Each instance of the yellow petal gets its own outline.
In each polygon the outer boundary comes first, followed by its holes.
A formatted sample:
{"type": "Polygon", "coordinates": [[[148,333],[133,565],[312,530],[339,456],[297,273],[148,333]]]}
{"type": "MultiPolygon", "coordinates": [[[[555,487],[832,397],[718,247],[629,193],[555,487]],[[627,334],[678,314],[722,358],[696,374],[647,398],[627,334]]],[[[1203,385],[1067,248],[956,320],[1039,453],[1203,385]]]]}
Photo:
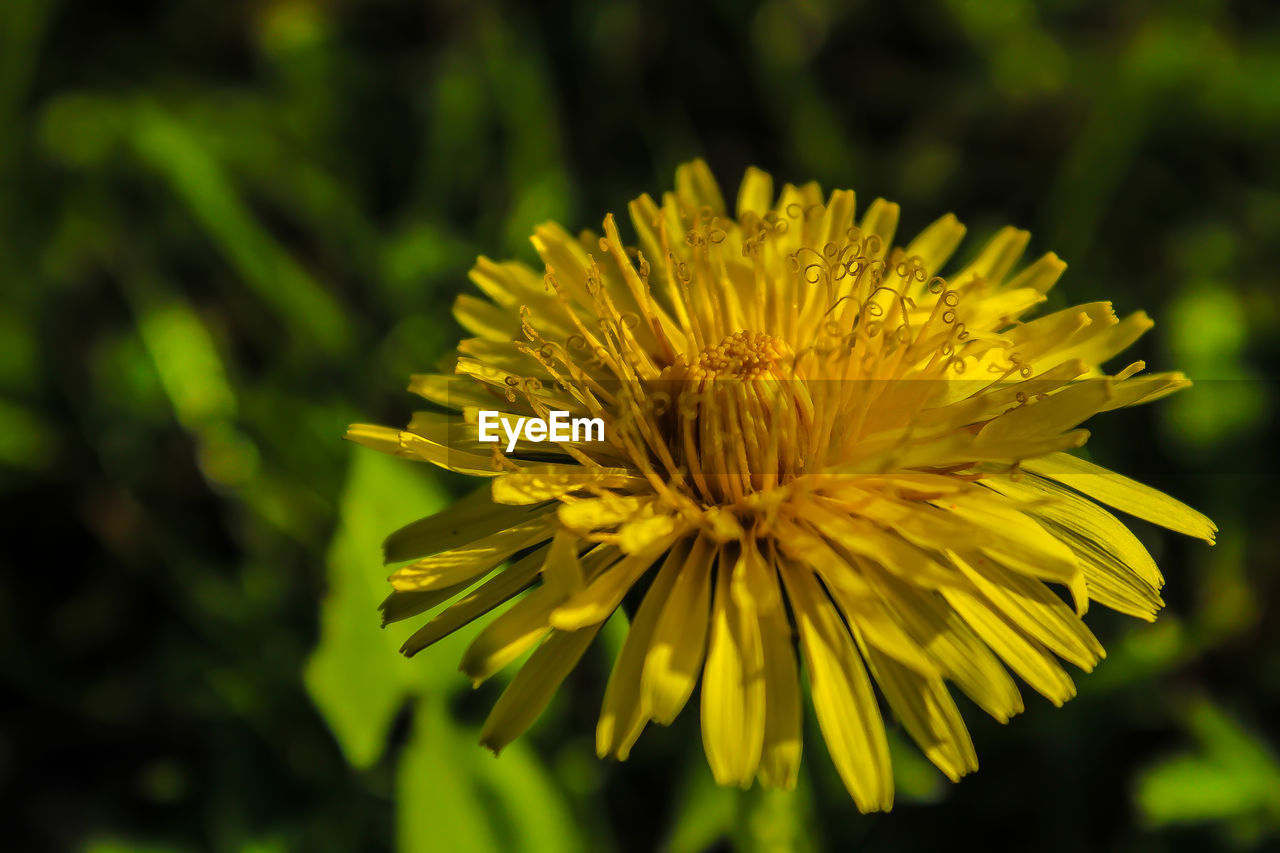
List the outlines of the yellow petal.
{"type": "Polygon", "coordinates": [[[1080,447],[1087,441],[1089,434],[1087,430],[1079,429],[1059,435],[1003,442],[991,441],[980,447],[976,445],[973,435],[967,432],[950,433],[931,437],[903,446],[900,437],[894,437],[879,448],[874,442],[869,441],[855,451],[859,454],[846,465],[830,472],[858,474],[880,473],[891,468],[905,469],[969,464],[988,461],[1011,464],[1022,459],[1080,447]]]}
{"type": "Polygon", "coordinates": [[[453,315],[460,325],[474,335],[510,346],[511,342],[520,339],[520,321],[518,316],[488,300],[480,299],[468,294],[461,294],[456,299],[453,308],[453,315]]]}
{"type": "Polygon", "coordinates": [[[769,565],[761,575],[761,579],[750,583],[757,601],[765,663],[765,729],[758,776],[764,785],[788,790],[794,788],[797,782],[803,747],[801,693],[791,628],[777,585],[776,569],[769,565]]]}
{"type": "Polygon", "coordinates": [[[1091,671],[1099,659],[1106,655],[1103,647],[1077,614],[1041,582],[981,557],[968,561],[949,551],[948,556],[1003,615],[1030,637],[1041,643],[1058,655],[1087,671],[1091,671]]]}
{"type": "Polygon", "coordinates": [[[400,437],[401,431],[397,429],[383,426],[364,424],[353,424],[348,427],[345,438],[356,443],[384,453],[395,455],[401,455],[402,448],[400,437]]]}
{"type": "MultiPolygon", "coordinates": [[[[508,339],[493,340],[482,337],[469,337],[461,340],[457,345],[457,351],[492,369],[499,369],[508,374],[520,377],[536,376],[543,373],[541,363],[532,355],[515,348],[508,339]]],[[[543,392],[548,395],[553,393],[552,389],[546,388],[543,392]]]]}
{"type": "Polygon", "coordinates": [[[763,730],[758,772],[760,780],[765,786],[790,789],[796,785],[802,751],[802,719],[801,696],[791,628],[782,597],[772,550],[767,563],[753,539],[743,544],[742,554],[734,568],[730,585],[730,595],[741,612],[755,614],[760,635],[763,670],[763,730]]]}
{"type": "Polygon", "coordinates": [[[868,255],[873,258],[882,259],[888,255],[898,222],[900,209],[898,205],[881,198],[876,198],[864,214],[861,224],[861,229],[865,235],[873,235],[881,241],[879,251],[869,251],[868,255]]]}
{"type": "Polygon", "coordinates": [[[659,724],[669,725],[684,706],[693,690],[702,667],[706,641],[710,592],[710,572],[718,549],[707,537],[699,537],[678,574],[657,621],[645,661],[641,680],[642,702],[646,713],[659,724]]]}
{"type": "Polygon", "coordinates": [[[663,215],[661,210],[647,193],[629,203],[629,214],[636,232],[640,250],[652,266],[652,276],[661,288],[654,297],[665,297],[665,306],[673,311],[679,329],[690,330],[690,319],[675,284],[667,274],[663,260],[666,254],[660,235],[660,225],[663,215]]]}
{"type": "Polygon", "coordinates": [[[999,285],[1024,252],[1030,238],[1029,232],[1006,225],[983,248],[976,259],[953,279],[959,285],[976,275],[993,284],[999,285]]]}
{"type": "Polygon", "coordinates": [[[539,717],[564,679],[578,662],[596,635],[600,626],[595,625],[579,631],[571,632],[554,631],[541,643],[500,696],[487,718],[481,733],[480,742],[496,754],[518,737],[539,717]]]}
{"type": "Polygon", "coordinates": [[[799,550],[798,560],[811,566],[823,580],[832,599],[836,603],[850,625],[856,626],[868,641],[901,662],[927,675],[935,675],[937,670],[888,610],[863,575],[863,569],[838,553],[819,537],[797,536],[784,542],[784,547],[791,546],[789,554],[799,550]],[[800,539],[800,547],[796,548],[796,539],[800,539]]]}
{"type": "Polygon", "coordinates": [[[556,222],[547,222],[536,226],[531,241],[543,262],[565,295],[569,296],[581,306],[589,308],[594,305],[594,300],[588,291],[586,283],[589,266],[589,258],[577,240],[556,222]]]}
{"type": "Polygon", "coordinates": [[[959,711],[939,676],[925,676],[866,643],[861,645],[872,674],[893,711],[927,757],[953,782],[978,768],[976,752],[959,711]]]}
{"type": "Polygon", "coordinates": [[[1114,395],[1112,382],[1107,378],[1083,380],[1048,396],[1042,400],[1030,401],[992,420],[978,434],[973,446],[980,449],[990,444],[1011,443],[1022,441],[1032,442],[1045,435],[1055,435],[1075,427],[1106,407],[1114,395]]]}
{"type": "Polygon", "coordinates": [[[404,592],[393,590],[379,606],[382,616],[381,623],[383,627],[420,614],[451,598],[458,593],[473,585],[476,579],[469,579],[454,585],[434,590],[404,592]]]}
{"type": "Polygon", "coordinates": [[[957,309],[958,314],[967,329],[981,330],[1002,327],[1016,319],[1033,307],[1045,302],[1045,296],[1036,290],[1025,288],[1016,290],[1005,289],[984,298],[967,302],[963,301],[957,309]]]}
{"type": "Polygon", "coordinates": [[[463,474],[488,477],[496,476],[501,472],[495,468],[491,457],[465,452],[427,439],[415,433],[372,425],[354,424],[349,427],[344,438],[376,450],[410,459],[427,462],[463,474]]]}
{"type": "Polygon", "coordinates": [[[645,658],[649,651],[654,630],[679,573],[687,561],[691,544],[688,539],[673,546],[636,613],[618,658],[610,673],[596,732],[597,753],[601,758],[613,754],[624,761],[647,720],[641,701],[641,681],[645,658]]]}
{"type": "Polygon", "coordinates": [[[1097,325],[1089,330],[1094,334],[1081,336],[1082,341],[1055,353],[1055,358],[1070,359],[1079,358],[1093,365],[1101,365],[1120,352],[1127,348],[1155,324],[1144,312],[1135,312],[1112,326],[1097,325]]]}
{"type": "Polygon", "coordinates": [[[579,557],[579,548],[583,543],[578,537],[569,531],[562,529],[556,532],[540,570],[543,583],[567,596],[582,589],[585,582],[584,568],[579,557]]]}
{"type": "Polygon", "coordinates": [[[413,374],[410,380],[409,391],[443,407],[457,411],[470,406],[487,409],[494,408],[503,398],[494,395],[485,388],[468,380],[460,379],[454,374],[413,374]]]}
{"type": "Polygon", "coordinates": [[[518,551],[549,539],[554,531],[554,516],[545,515],[487,536],[470,544],[415,561],[396,571],[389,579],[394,589],[406,591],[437,589],[485,574],[518,551]]]}
{"type": "Polygon", "coordinates": [[[414,412],[407,427],[407,431],[442,445],[484,456],[492,456],[492,446],[479,442],[475,427],[467,423],[465,417],[460,417],[454,412],[419,411],[414,412]]]}
{"type": "MultiPolygon", "coordinates": [[[[933,505],[943,508],[981,530],[987,541],[977,549],[1002,564],[1033,577],[1063,584],[1076,596],[1077,608],[1083,613],[1081,570],[1073,551],[1047,531],[1013,502],[989,493],[972,492],[933,501],[933,505]]],[[[966,550],[958,545],[954,550],[966,550]]]]}
{"type": "MultiPolygon", "coordinates": [[[[904,532],[905,542],[884,530],[855,518],[830,511],[820,506],[813,506],[808,514],[816,529],[850,553],[866,557],[918,584],[929,586],[954,582],[955,570],[941,564],[922,549],[911,544],[912,537],[904,532]]],[[[892,524],[907,517],[908,513],[889,509],[887,501],[866,508],[874,514],[867,516],[892,524]]],[[[794,547],[795,540],[783,541],[794,547]]],[[[913,529],[915,522],[907,522],[913,529]]]]}
{"type": "Polygon", "coordinates": [[[653,500],[651,496],[620,496],[612,494],[604,497],[584,499],[561,505],[558,510],[558,517],[562,525],[582,535],[587,535],[594,531],[614,527],[639,516],[653,500]]]}
{"type": "Polygon", "coordinates": [[[872,574],[873,581],[884,588],[905,628],[926,651],[942,672],[986,712],[1002,723],[1025,709],[1016,685],[1004,667],[991,651],[965,623],[953,608],[936,593],[919,589],[888,574],[872,574]]]}
{"type": "MultiPolygon", "coordinates": [[[[515,404],[524,396],[515,394],[514,388],[524,386],[524,379],[521,375],[474,358],[459,357],[454,365],[457,376],[476,380],[490,387],[494,392],[502,395],[511,404],[515,404]]],[[[535,393],[535,397],[541,396],[535,393]]]]}
{"type": "Polygon", "coordinates": [[[1114,409],[1153,402],[1192,385],[1191,381],[1181,372],[1168,372],[1151,374],[1132,378],[1116,383],[1113,398],[1102,411],[1109,411],[1114,409]]]}
{"type": "Polygon", "coordinates": [[[638,324],[635,332],[648,348],[649,354],[657,359],[671,359],[675,353],[683,349],[686,343],[686,334],[679,324],[653,296],[647,283],[640,276],[635,264],[628,255],[625,245],[619,233],[613,214],[608,214],[604,221],[608,250],[620,270],[632,302],[642,316],[648,320],[648,324],[638,324]]]}
{"type": "Polygon", "coordinates": [[[674,532],[650,543],[647,547],[626,556],[602,572],[583,588],[569,596],[551,614],[551,624],[561,630],[574,630],[604,621],[611,615],[631,588],[675,540],[679,534],[674,532]]]}
{"type": "Polygon", "coordinates": [[[740,187],[737,203],[737,217],[740,221],[745,213],[751,213],[762,217],[771,209],[773,201],[773,180],[770,174],[753,166],[747,169],[740,187]]]}
{"type": "Polygon", "coordinates": [[[400,592],[394,588],[378,607],[383,615],[383,628],[398,622],[423,613],[455,596],[471,585],[472,581],[465,580],[444,589],[428,589],[417,592],[400,592]]]}
{"type": "Polygon", "coordinates": [[[1142,544],[1125,525],[1097,504],[1053,482],[1027,473],[1016,481],[1006,477],[987,477],[980,481],[985,487],[1023,501],[1042,501],[1028,512],[1034,516],[1053,523],[1107,553],[1150,586],[1160,587],[1163,579],[1155,562],[1142,544]]]}
{"type": "Polygon", "coordinates": [[[814,243],[821,250],[829,246],[842,247],[848,239],[846,235],[853,222],[856,205],[856,194],[850,190],[837,190],[832,192],[823,214],[814,243]]]}
{"type": "Polygon", "coordinates": [[[812,699],[820,727],[837,770],[860,811],[867,812],[890,809],[893,801],[893,779],[884,725],[865,668],[848,632],[811,571],[794,563],[783,568],[782,574],[795,617],[810,681],[812,699]]]}
{"type": "MultiPolygon", "coordinates": [[[[1019,381],[994,383],[982,393],[975,395],[963,403],[939,408],[921,418],[923,422],[949,426],[953,429],[967,426],[1003,416],[1021,400],[1029,399],[1055,391],[1086,374],[1090,369],[1083,361],[1075,360],[1058,365],[1031,378],[1019,381]]],[[[988,436],[984,441],[990,442],[992,437],[988,436]]]]}
{"type": "Polygon", "coordinates": [[[469,277],[476,286],[497,304],[514,312],[522,302],[528,301],[531,296],[542,295],[542,275],[521,262],[512,261],[497,262],[481,255],[469,273],[469,277]]]}
{"type": "Polygon", "coordinates": [[[676,533],[686,528],[686,523],[672,515],[660,514],[626,521],[620,526],[618,534],[618,546],[626,553],[637,553],[649,547],[653,542],[661,539],[669,541],[676,533]]]}
{"type": "Polygon", "coordinates": [[[722,552],[718,567],[712,608],[710,637],[703,674],[701,712],[701,730],[708,763],[718,784],[748,787],[755,776],[761,755],[765,729],[765,682],[764,653],[759,622],[754,611],[737,605],[730,593],[730,569],[722,552]]]}
{"type": "Polygon", "coordinates": [[[1008,289],[1029,288],[1045,294],[1057,281],[1068,266],[1056,254],[1049,252],[1025,268],[1007,284],[1008,289]]]}
{"type": "Polygon", "coordinates": [[[1158,612],[1165,605],[1157,589],[1148,584],[1123,565],[1114,560],[1107,554],[1093,548],[1090,543],[1081,542],[1077,549],[1084,567],[1084,575],[1089,595],[1095,601],[1117,611],[1148,621],[1154,621],[1158,612]]]}
{"type": "Polygon", "coordinates": [[[442,512],[414,521],[389,535],[383,543],[384,561],[390,563],[423,557],[460,547],[485,537],[519,525],[533,518],[549,515],[555,510],[551,507],[508,507],[495,505],[485,489],[479,489],[458,501],[442,512]]]}
{"type": "Polygon", "coordinates": [[[1096,302],[1055,311],[1018,326],[1006,332],[1003,336],[1008,345],[1009,355],[1024,363],[1035,363],[1042,376],[1050,367],[1069,360],[1056,352],[1046,365],[1040,361],[1051,351],[1064,350],[1083,333],[1090,329],[1107,328],[1118,323],[1109,302],[1096,302]]]}
{"type": "Polygon", "coordinates": [[[954,588],[941,591],[947,601],[983,641],[1012,669],[1032,687],[1059,707],[1075,695],[1075,686],[1065,671],[1043,647],[1028,638],[1008,621],[978,592],[954,588]]]}
{"type": "MultiPolygon", "coordinates": [[[[891,526],[905,539],[920,548],[941,551],[948,549],[959,551],[982,550],[1014,563],[1021,569],[1070,585],[1079,578],[1080,570],[1073,552],[1021,513],[990,500],[984,502],[977,494],[963,494],[940,499],[930,503],[917,503],[881,500],[862,509],[869,518],[891,526]]],[[[954,573],[939,574],[943,582],[955,580],[954,573]]]]}
{"type": "Polygon", "coordinates": [[[704,160],[699,158],[677,167],[675,181],[677,195],[682,203],[695,211],[705,206],[710,207],[713,214],[724,217],[726,211],[725,204],[718,185],[708,166],[704,160]]]}
{"type": "Polygon", "coordinates": [[[516,473],[501,475],[492,481],[492,495],[494,503],[510,505],[530,504],[559,498],[584,488],[613,489],[642,488],[648,484],[645,479],[615,468],[595,470],[583,468],[570,471],[564,469],[569,466],[534,466],[516,473]]]}
{"type": "Polygon", "coordinates": [[[465,651],[460,668],[477,686],[539,642],[550,631],[549,618],[551,612],[562,599],[562,592],[544,585],[536,588],[502,614],[487,624],[465,651]]]}
{"type": "Polygon", "coordinates": [[[952,214],[947,214],[925,228],[906,248],[907,257],[918,256],[922,260],[929,275],[938,275],[944,265],[959,245],[966,231],[965,226],[952,214]]]}
{"type": "Polygon", "coordinates": [[[869,645],[925,676],[932,677],[938,674],[935,666],[917,643],[905,630],[880,599],[869,588],[861,594],[852,594],[849,586],[828,586],[832,597],[850,625],[856,628],[869,645]]]}
{"type": "MultiPolygon", "coordinates": [[[[442,611],[406,639],[400,650],[405,655],[411,657],[419,652],[510,599],[534,583],[548,552],[548,546],[543,546],[523,557],[442,611]]],[[[420,593],[401,593],[401,595],[416,595],[420,593]]]]}
{"type": "Polygon", "coordinates": [[[1064,453],[1056,453],[1043,458],[1025,460],[1022,465],[1025,470],[1056,481],[1116,509],[1166,528],[1213,543],[1218,527],[1207,517],[1173,498],[1156,490],[1101,467],[1064,453]]]}

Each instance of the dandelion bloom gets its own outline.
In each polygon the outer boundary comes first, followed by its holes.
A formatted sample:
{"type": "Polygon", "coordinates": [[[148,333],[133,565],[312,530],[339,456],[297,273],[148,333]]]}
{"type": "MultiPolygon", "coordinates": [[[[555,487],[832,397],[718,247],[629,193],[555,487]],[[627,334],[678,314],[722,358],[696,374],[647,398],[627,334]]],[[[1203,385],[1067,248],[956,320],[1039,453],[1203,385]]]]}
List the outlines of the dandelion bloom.
{"type": "Polygon", "coordinates": [[[974,748],[947,681],[1002,723],[1024,708],[1011,671],[1057,706],[1075,694],[1062,660],[1088,672],[1105,653],[1083,620],[1089,601],[1150,621],[1161,606],[1161,573],[1136,537],[1101,504],[1211,543],[1216,529],[1205,516],[1158,492],[1068,453],[1088,438],[1078,425],[1096,413],[1156,399],[1190,384],[1180,373],[1141,375],[1142,361],[1109,376],[1101,368],[1152,325],[1142,312],[1118,320],[1108,303],[1085,304],[1026,320],[1066,267],[1053,253],[1015,271],[1030,235],[1010,227],[998,232],[969,265],[941,275],[966,230],[951,214],[940,218],[902,248],[892,245],[899,207],[878,198],[856,219],[854,192],[786,185],[776,199],[770,175],[749,169],[731,215],[709,170],[701,161],[683,165],[661,206],[645,194],[629,206],[637,246],[625,244],[611,215],[601,236],[541,225],[531,238],[546,269],[480,258],[470,277],[486,298],[459,296],[454,315],[474,336],[459,343],[455,374],[415,375],[409,388],[445,411],[418,413],[406,430],[356,424],[348,436],[361,444],[491,481],[452,508],[392,533],[384,547],[393,591],[382,607],[386,623],[417,616],[452,600],[404,643],[409,656],[528,590],[478,634],[460,665],[477,684],[533,650],[492,709],[481,740],[496,752],[531,725],[605,622],[626,600],[631,624],[606,688],[596,734],[598,754],[625,759],[648,721],[669,725],[700,685],[701,731],[708,763],[721,784],[794,786],[802,749],[801,661],[819,726],[838,772],[861,811],[890,809],[894,791],[884,721],[875,690],[929,759],[954,781],[978,767],[974,748]],[[604,439],[481,443],[478,416],[487,409],[513,421],[562,413],[604,421],[604,439]]]}

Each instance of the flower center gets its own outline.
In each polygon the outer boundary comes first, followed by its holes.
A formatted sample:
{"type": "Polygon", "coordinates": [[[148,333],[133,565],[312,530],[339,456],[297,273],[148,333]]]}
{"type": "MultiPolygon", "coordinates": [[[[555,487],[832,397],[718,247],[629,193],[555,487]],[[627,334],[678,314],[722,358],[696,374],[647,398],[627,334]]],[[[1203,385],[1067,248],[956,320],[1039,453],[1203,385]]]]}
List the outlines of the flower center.
{"type": "Polygon", "coordinates": [[[690,378],[706,379],[719,378],[757,379],[769,374],[776,375],[779,365],[789,373],[789,368],[785,363],[792,354],[786,343],[763,332],[739,331],[727,337],[715,346],[705,348],[699,356],[697,363],[690,368],[690,378]]]}
{"type": "Polygon", "coordinates": [[[693,362],[681,357],[661,372],[660,391],[673,402],[664,419],[665,435],[675,461],[687,472],[690,484],[703,501],[716,504],[735,503],[750,493],[768,490],[789,481],[802,472],[813,410],[804,381],[796,374],[792,350],[784,341],[759,331],[739,331],[704,349],[693,362]]]}

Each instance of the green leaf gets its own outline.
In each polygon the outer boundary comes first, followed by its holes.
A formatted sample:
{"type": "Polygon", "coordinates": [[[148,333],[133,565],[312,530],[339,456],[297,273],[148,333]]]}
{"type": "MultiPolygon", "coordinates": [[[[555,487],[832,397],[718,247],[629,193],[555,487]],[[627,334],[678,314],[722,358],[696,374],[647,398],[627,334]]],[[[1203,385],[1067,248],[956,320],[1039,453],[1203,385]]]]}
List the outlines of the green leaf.
{"type": "Polygon", "coordinates": [[[236,400],[214,342],[203,322],[186,301],[172,294],[161,299],[144,297],[140,294],[136,297],[137,325],[139,336],[153,360],[157,374],[180,422],[186,428],[196,430],[210,423],[231,417],[235,412],[236,400]]]}
{"type": "Polygon", "coordinates": [[[381,562],[381,544],[387,533],[419,517],[442,509],[449,499],[427,467],[362,449],[355,452],[340,506],[341,521],[330,548],[328,559],[329,593],[321,609],[321,639],[305,670],[306,686],[339,741],[350,764],[360,767],[371,765],[381,755],[391,720],[415,683],[421,681],[423,667],[397,654],[403,631],[382,630],[377,607],[388,591],[381,562]]]}
{"type": "Polygon", "coordinates": [[[400,759],[396,787],[398,847],[406,851],[524,851],[528,853],[574,853],[587,849],[577,822],[559,785],[525,741],[516,741],[496,757],[478,745],[478,730],[456,724],[448,710],[447,693],[433,690],[418,703],[411,738],[400,759]]]}
{"type": "Polygon", "coordinates": [[[1199,752],[1170,757],[1147,769],[1138,780],[1136,799],[1146,818],[1156,825],[1175,823],[1247,819],[1268,815],[1272,826],[1280,826],[1280,765],[1263,744],[1209,700],[1200,700],[1188,709],[1186,724],[1200,743],[1199,752]]]}
{"type": "Polygon", "coordinates": [[[716,785],[700,750],[692,754],[678,802],[678,811],[668,844],[663,849],[669,853],[699,853],[713,849],[718,842],[730,838],[733,849],[745,853],[801,853],[816,849],[811,830],[813,823],[812,802],[806,776],[802,773],[796,789],[789,791],[765,788],[757,784],[747,790],[716,785]]]}
{"type": "Polygon", "coordinates": [[[1172,823],[1227,819],[1248,813],[1252,808],[1255,793],[1249,780],[1237,776],[1230,768],[1218,765],[1202,757],[1183,755],[1168,759],[1149,769],[1139,783],[1138,804],[1148,819],[1158,825],[1172,823]]]}
{"type": "Polygon", "coordinates": [[[700,853],[731,833],[737,818],[739,790],[716,785],[702,754],[699,750],[692,758],[686,771],[681,793],[678,799],[679,809],[668,843],[663,849],[671,853],[700,853]]]}
{"type": "Polygon", "coordinates": [[[133,144],[142,160],[167,179],[175,193],[226,256],[246,283],[277,316],[287,329],[304,336],[312,344],[329,353],[343,353],[350,343],[349,322],[339,304],[253,216],[219,163],[186,124],[155,105],[138,104],[130,126],[133,144]]]}
{"type": "Polygon", "coordinates": [[[748,791],[738,792],[739,806],[738,831],[736,835],[736,849],[745,853],[804,853],[818,849],[811,832],[815,819],[808,787],[802,774],[796,790],[767,789],[757,786],[748,791]]]}
{"type": "Polygon", "coordinates": [[[519,740],[507,746],[498,757],[477,748],[473,759],[477,773],[501,804],[509,820],[510,836],[503,848],[539,853],[546,851],[560,851],[572,853],[586,849],[577,824],[559,787],[538,757],[524,740],[519,740]]]}
{"type": "Polygon", "coordinates": [[[453,725],[442,697],[434,697],[419,702],[411,737],[400,759],[396,784],[397,828],[397,849],[417,853],[465,851],[480,853],[504,851],[493,831],[493,816],[478,787],[472,768],[480,749],[472,747],[474,740],[453,725]]]}

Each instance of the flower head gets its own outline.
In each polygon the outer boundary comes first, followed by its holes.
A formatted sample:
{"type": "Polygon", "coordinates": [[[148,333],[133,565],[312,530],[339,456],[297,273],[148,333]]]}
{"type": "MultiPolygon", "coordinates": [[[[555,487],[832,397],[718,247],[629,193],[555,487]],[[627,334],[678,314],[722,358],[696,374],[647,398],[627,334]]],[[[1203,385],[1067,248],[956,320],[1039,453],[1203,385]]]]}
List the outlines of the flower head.
{"type": "Polygon", "coordinates": [[[786,185],[776,199],[769,174],[748,170],[731,216],[705,163],[683,165],[661,206],[645,194],[629,206],[637,245],[628,247],[610,215],[600,236],[543,225],[532,236],[546,270],[481,258],[470,276],[487,298],[459,296],[454,314],[474,336],[459,344],[455,375],[416,375],[409,387],[445,411],[418,414],[406,430],[354,425],[348,437],[378,449],[485,478],[490,485],[450,509],[394,532],[385,543],[393,591],[383,606],[386,622],[413,617],[454,599],[406,641],[408,655],[529,590],[480,631],[461,666],[478,683],[533,650],[489,715],[481,740],[496,751],[530,726],[609,616],[628,599],[631,627],[608,681],[596,734],[598,753],[625,759],[648,722],[671,723],[699,684],[703,743],[714,777],[722,784],[793,786],[801,757],[802,671],[830,755],[858,808],[889,809],[893,784],[879,695],[931,761],[954,781],[977,767],[975,750],[949,690],[953,685],[1002,723],[1024,708],[1011,671],[1056,705],[1072,697],[1075,688],[1061,660],[1088,672],[1105,653],[1083,620],[1089,601],[1150,621],[1161,606],[1162,577],[1141,543],[1101,504],[1211,542],[1216,529],[1206,517],[1160,493],[1067,453],[1088,438],[1080,424],[1096,413],[1155,399],[1190,384],[1178,373],[1142,375],[1141,361],[1108,376],[1101,367],[1152,325],[1142,312],[1118,320],[1107,302],[1088,304],[1025,320],[1066,268],[1052,253],[1015,271],[1030,235],[1012,228],[1001,230],[966,267],[941,275],[966,229],[947,214],[902,247],[893,246],[898,207],[878,198],[856,219],[854,192],[786,185]],[[604,421],[604,441],[481,443],[476,425],[481,410],[499,410],[504,418],[547,418],[554,410],[604,421]]]}

